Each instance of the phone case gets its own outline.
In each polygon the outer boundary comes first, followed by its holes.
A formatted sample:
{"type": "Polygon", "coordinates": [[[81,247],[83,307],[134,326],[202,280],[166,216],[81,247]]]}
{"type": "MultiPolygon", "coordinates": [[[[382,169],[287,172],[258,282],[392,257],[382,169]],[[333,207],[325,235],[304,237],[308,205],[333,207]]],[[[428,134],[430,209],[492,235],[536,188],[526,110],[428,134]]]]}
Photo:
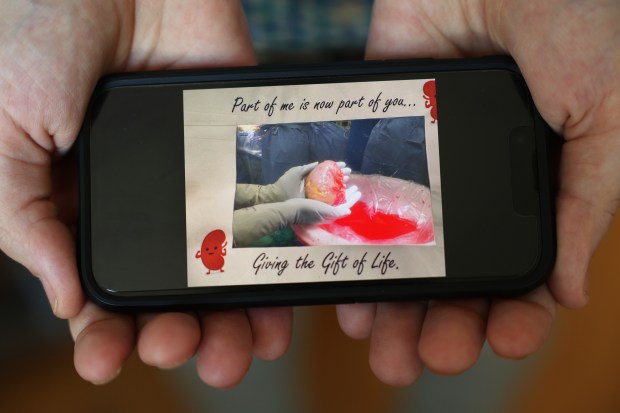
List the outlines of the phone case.
{"type": "MultiPolygon", "coordinates": [[[[162,86],[177,85],[190,92],[184,94],[184,107],[186,111],[195,98],[198,103],[203,85],[212,93],[220,93],[232,83],[240,90],[262,87],[266,90],[287,91],[286,87],[301,85],[299,90],[327,90],[334,84],[346,82],[359,87],[353,80],[377,76],[382,83],[398,80],[408,73],[434,73],[496,71],[506,71],[521,76],[513,60],[503,57],[488,57],[478,59],[351,62],[297,66],[260,66],[248,68],[213,69],[119,74],[102,79],[95,90],[79,139],[80,206],[78,252],[80,274],[84,289],[94,302],[112,310],[144,310],[186,308],[214,308],[248,306],[298,305],[464,297],[517,295],[529,291],[544,282],[555,261],[555,226],[553,200],[558,152],[561,139],[554,135],[534,108],[533,124],[537,135],[545,138],[536,140],[537,185],[539,192],[540,249],[536,267],[525,276],[479,277],[474,274],[452,277],[444,261],[445,277],[435,277],[359,279],[353,272],[364,263],[376,273],[395,271],[410,252],[400,245],[393,250],[368,247],[367,255],[351,253],[344,248],[348,260],[343,260],[342,251],[321,249],[320,259],[314,259],[315,268],[307,268],[309,261],[302,260],[304,250],[287,261],[287,274],[297,264],[310,276],[311,270],[323,272],[321,282],[300,281],[265,284],[258,282],[252,285],[201,285],[234,270],[236,260],[231,256],[246,256],[251,249],[253,265],[247,268],[256,278],[262,274],[276,275],[284,264],[270,256],[272,250],[234,247],[230,228],[209,227],[195,236],[203,242],[191,241],[187,230],[187,265],[196,269],[198,284],[148,290],[118,290],[102,286],[93,270],[93,228],[100,228],[91,212],[97,201],[92,198],[92,186],[97,178],[93,173],[91,130],[94,117],[99,115],[101,97],[109,91],[142,88],[156,89],[162,86]],[[221,248],[216,257],[208,256],[208,248],[221,248]],[[335,277],[346,272],[347,279],[335,281],[335,277]],[[326,257],[332,252],[328,266],[324,265],[326,257]]],[[[227,111],[251,120],[252,111],[268,113],[270,102],[276,117],[287,110],[282,101],[256,99],[257,104],[249,99],[237,100],[232,93],[227,111]]],[[[434,80],[432,93],[425,82],[420,82],[421,93],[417,107],[424,111],[427,137],[429,125],[441,124],[442,102],[434,102],[434,80]]],[[[354,112],[356,104],[371,111],[371,97],[377,99],[388,95],[371,95],[370,83],[363,102],[348,100],[336,116],[347,110],[354,112]]],[[[392,119],[401,119],[399,110],[408,111],[407,103],[396,100],[387,109],[395,114],[392,119]]],[[[321,130],[321,136],[329,136],[331,124],[314,120],[308,127],[321,130]]],[[[236,125],[237,145],[243,134],[245,125],[236,125]]],[[[191,162],[193,152],[188,152],[187,134],[184,163],[191,162]]],[[[317,99],[305,98],[309,110],[320,103],[317,99]]],[[[289,127],[290,123],[276,122],[280,134],[289,127]]],[[[411,189],[405,185],[392,190],[405,195],[411,189]]],[[[522,97],[533,108],[530,94],[525,90],[522,97]]],[[[294,102],[294,108],[301,111],[304,103],[294,102]]],[[[303,228],[294,234],[303,240],[303,228]]],[[[364,188],[373,184],[365,181],[358,183],[364,188]]],[[[444,254],[452,253],[443,243],[444,254]]],[[[431,155],[429,165],[438,161],[431,155]]],[[[338,122],[346,125],[347,118],[338,122]]],[[[443,204],[443,215],[448,207],[443,204]]]]}

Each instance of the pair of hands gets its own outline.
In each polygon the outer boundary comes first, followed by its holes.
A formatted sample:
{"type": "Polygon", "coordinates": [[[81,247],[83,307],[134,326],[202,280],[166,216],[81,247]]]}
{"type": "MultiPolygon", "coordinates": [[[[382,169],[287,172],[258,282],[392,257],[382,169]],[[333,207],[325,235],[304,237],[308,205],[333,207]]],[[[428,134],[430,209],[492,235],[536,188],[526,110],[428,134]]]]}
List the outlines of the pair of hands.
{"type": "MultiPolygon", "coordinates": [[[[75,141],[90,94],[101,74],[119,71],[251,64],[255,61],[240,5],[230,0],[193,0],[173,2],[73,0],[42,5],[28,2],[4,2],[0,7],[0,212],[0,248],[40,278],[56,316],[69,319],[75,343],[75,367],[82,377],[97,384],[113,380],[134,348],[145,363],[164,368],[176,367],[196,354],[198,374],[209,385],[224,388],[241,382],[254,357],[271,360],[285,353],[291,337],[292,309],[252,309],[222,312],[122,315],[109,313],[86,301],[79,284],[72,228],[76,221],[75,176],[64,156],[75,141]]],[[[556,303],[575,309],[588,301],[586,269],[592,253],[609,226],[620,196],[620,35],[617,30],[620,8],[618,2],[553,0],[538,3],[525,0],[464,0],[446,3],[429,0],[376,0],[367,46],[368,58],[445,57],[510,53],[522,69],[540,113],[566,140],[562,155],[560,191],[557,200],[558,260],[547,284],[522,297],[511,299],[442,301],[348,305],[336,306],[342,330],[353,338],[370,338],[370,365],[379,380],[400,386],[417,380],[424,366],[440,374],[456,374],[474,365],[485,339],[501,357],[524,358],[543,344],[553,322],[556,303]]]]}
{"type": "MultiPolygon", "coordinates": [[[[306,198],[304,187],[305,180],[318,164],[318,162],[314,162],[306,165],[294,167],[285,172],[274,184],[270,185],[277,194],[278,192],[278,197],[282,202],[283,210],[282,216],[287,217],[286,222],[281,227],[298,224],[303,225],[319,223],[324,221],[333,220],[349,215],[351,213],[350,208],[361,198],[361,194],[356,185],[348,186],[345,191],[345,203],[336,206],[332,206],[323,202],[306,198]]],[[[336,162],[343,175],[343,181],[346,185],[350,177],[351,169],[347,167],[345,162],[336,162]]]]}

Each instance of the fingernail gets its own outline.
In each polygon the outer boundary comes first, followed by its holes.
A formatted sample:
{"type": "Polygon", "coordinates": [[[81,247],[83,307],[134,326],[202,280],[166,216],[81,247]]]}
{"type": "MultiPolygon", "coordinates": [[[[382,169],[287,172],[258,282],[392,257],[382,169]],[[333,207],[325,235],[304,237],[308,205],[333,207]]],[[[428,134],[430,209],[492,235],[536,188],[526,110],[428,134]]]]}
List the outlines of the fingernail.
{"type": "Polygon", "coordinates": [[[58,316],[59,302],[60,301],[56,298],[54,298],[53,303],[52,311],[55,316],[58,316]]]}
{"type": "Polygon", "coordinates": [[[584,292],[584,296],[589,302],[590,296],[590,289],[589,276],[586,276],[584,283],[584,287],[583,294],[584,292]]]}
{"type": "Polygon", "coordinates": [[[182,366],[192,359],[193,355],[179,362],[171,364],[171,365],[162,367],[158,367],[162,370],[171,370],[176,369],[182,366]]]}
{"type": "Polygon", "coordinates": [[[47,296],[52,310],[54,315],[58,317],[59,302],[54,291],[46,279],[42,278],[40,278],[41,283],[47,296]]]}
{"type": "Polygon", "coordinates": [[[92,381],[91,382],[93,385],[100,386],[104,385],[109,383],[115,379],[119,376],[122,370],[122,367],[118,369],[112,376],[102,380],[92,381]]]}

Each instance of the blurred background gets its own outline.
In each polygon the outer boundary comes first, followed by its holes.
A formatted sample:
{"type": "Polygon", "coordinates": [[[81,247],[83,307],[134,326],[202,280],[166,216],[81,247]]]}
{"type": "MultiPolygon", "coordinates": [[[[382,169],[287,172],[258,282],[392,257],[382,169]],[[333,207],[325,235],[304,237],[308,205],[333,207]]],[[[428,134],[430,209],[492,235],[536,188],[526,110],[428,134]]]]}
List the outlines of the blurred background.
{"type": "MultiPolygon", "coordinates": [[[[610,413],[620,411],[620,395],[616,390],[620,372],[620,330],[615,319],[620,312],[620,301],[616,297],[620,281],[618,276],[620,240],[620,221],[616,219],[611,230],[597,251],[590,268],[592,301],[585,310],[576,311],[560,310],[550,339],[542,350],[526,360],[512,361],[501,359],[485,346],[478,363],[469,371],[456,377],[442,377],[425,372],[418,383],[406,388],[393,388],[383,385],[372,375],[367,362],[368,342],[350,340],[339,330],[333,306],[297,308],[291,351],[282,359],[271,363],[256,360],[246,380],[235,389],[224,391],[210,389],[199,381],[192,363],[171,371],[162,371],[143,365],[134,355],[117,380],[100,388],[83,382],[73,369],[73,345],[66,322],[54,318],[38,281],[18,265],[4,257],[0,257],[0,410],[4,412],[171,412],[243,412],[247,411],[302,412],[449,412],[470,413],[583,412],[610,413]]],[[[284,62],[291,63],[362,59],[372,4],[370,0],[307,0],[302,2],[279,0],[243,0],[260,63],[284,62]]]]}

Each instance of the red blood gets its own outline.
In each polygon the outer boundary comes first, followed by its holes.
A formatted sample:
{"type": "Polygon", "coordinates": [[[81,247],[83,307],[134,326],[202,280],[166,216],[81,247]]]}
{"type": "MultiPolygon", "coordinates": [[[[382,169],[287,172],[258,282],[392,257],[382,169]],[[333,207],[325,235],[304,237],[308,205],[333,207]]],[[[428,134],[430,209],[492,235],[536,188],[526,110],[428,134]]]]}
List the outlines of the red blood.
{"type": "MultiPolygon", "coordinates": [[[[372,241],[392,239],[418,230],[418,226],[416,222],[402,218],[395,214],[388,214],[374,209],[363,202],[359,202],[351,207],[351,214],[347,216],[327,224],[323,224],[319,227],[329,232],[335,234],[341,233],[340,228],[347,227],[360,236],[368,240],[372,241]]],[[[429,242],[432,234],[420,234],[419,243],[429,242]]]]}
{"type": "Polygon", "coordinates": [[[322,201],[330,205],[338,205],[343,204],[346,200],[344,179],[344,175],[341,169],[335,161],[327,160],[317,165],[306,178],[304,188],[306,198],[322,201]]]}

